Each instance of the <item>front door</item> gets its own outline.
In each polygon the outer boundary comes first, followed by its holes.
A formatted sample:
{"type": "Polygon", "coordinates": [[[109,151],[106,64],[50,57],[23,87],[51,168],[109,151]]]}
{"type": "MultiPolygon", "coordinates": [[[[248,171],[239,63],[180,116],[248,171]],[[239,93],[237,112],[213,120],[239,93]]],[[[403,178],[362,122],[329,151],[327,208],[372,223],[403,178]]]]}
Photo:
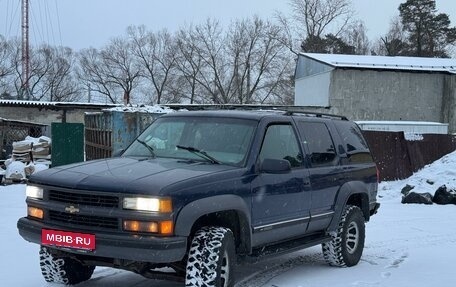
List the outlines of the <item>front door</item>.
{"type": "Polygon", "coordinates": [[[260,245],[268,240],[269,242],[273,238],[277,241],[296,236],[302,235],[306,230],[309,219],[310,203],[310,194],[308,170],[302,166],[303,158],[302,153],[296,133],[291,123],[276,123],[268,125],[258,158],[259,165],[266,159],[288,160],[291,166],[291,172],[273,174],[260,171],[257,177],[252,183],[252,220],[254,228],[253,232],[254,245],[260,245]]]}

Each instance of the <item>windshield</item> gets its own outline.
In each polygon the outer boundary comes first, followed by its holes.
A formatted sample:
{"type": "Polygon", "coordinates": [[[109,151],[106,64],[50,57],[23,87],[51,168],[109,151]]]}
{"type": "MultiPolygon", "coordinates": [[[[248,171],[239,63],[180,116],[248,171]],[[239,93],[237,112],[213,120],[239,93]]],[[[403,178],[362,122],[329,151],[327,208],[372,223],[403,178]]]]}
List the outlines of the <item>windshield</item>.
{"type": "Polygon", "coordinates": [[[240,119],[236,119],[213,117],[164,117],[158,119],[151,124],[130,146],[122,156],[157,157],[174,158],[225,164],[239,166],[243,166],[247,156],[257,123],[256,121],[240,119]]]}

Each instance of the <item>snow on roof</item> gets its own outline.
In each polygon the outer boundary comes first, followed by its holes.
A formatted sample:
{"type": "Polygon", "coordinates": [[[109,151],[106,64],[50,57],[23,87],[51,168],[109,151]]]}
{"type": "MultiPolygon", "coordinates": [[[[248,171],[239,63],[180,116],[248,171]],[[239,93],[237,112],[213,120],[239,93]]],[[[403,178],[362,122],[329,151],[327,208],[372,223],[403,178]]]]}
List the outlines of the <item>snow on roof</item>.
{"type": "Polygon", "coordinates": [[[427,126],[431,125],[432,126],[447,126],[450,124],[446,123],[433,122],[419,121],[356,121],[356,123],[362,125],[362,124],[377,125],[404,125],[423,126],[423,125],[427,126]]]}
{"type": "Polygon", "coordinates": [[[133,112],[152,113],[160,114],[173,112],[175,111],[169,108],[169,107],[157,105],[150,106],[146,105],[137,105],[135,106],[120,106],[107,109],[104,109],[104,111],[110,111],[129,112],[133,112]]]}
{"type": "Polygon", "coordinates": [[[381,56],[352,55],[334,54],[302,53],[300,55],[323,63],[338,68],[347,68],[370,69],[401,70],[419,71],[440,72],[451,73],[456,74],[456,59],[430,58],[419,57],[381,56]]]}
{"type": "Polygon", "coordinates": [[[68,106],[81,106],[90,108],[91,107],[111,107],[120,106],[117,104],[108,104],[98,103],[76,102],[57,102],[41,101],[37,101],[15,100],[0,100],[0,105],[7,105],[28,106],[63,106],[61,107],[68,106]]]}

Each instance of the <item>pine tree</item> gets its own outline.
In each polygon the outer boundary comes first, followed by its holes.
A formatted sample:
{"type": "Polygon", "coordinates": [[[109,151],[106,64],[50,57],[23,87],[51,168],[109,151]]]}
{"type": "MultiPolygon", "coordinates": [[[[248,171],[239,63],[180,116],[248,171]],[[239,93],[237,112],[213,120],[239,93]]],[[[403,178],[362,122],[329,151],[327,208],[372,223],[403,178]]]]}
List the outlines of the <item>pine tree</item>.
{"type": "Polygon", "coordinates": [[[410,56],[427,57],[448,57],[447,46],[456,42],[456,27],[450,27],[449,15],[442,13],[437,13],[436,4],[435,0],[408,0],[399,6],[400,15],[403,28],[408,34],[407,40],[408,44],[408,52],[410,56]]]}

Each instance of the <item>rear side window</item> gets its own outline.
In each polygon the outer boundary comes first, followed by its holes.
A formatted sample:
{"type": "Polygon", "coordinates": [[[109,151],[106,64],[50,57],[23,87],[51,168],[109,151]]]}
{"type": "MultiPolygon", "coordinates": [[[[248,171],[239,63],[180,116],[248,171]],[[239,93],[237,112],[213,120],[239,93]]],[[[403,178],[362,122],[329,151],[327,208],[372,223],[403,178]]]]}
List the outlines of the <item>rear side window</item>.
{"type": "Polygon", "coordinates": [[[368,147],[367,143],[364,138],[359,128],[355,123],[347,121],[341,121],[337,122],[334,122],[344,145],[344,148],[347,154],[348,158],[351,163],[361,163],[372,162],[373,160],[368,147]]]}
{"type": "Polygon", "coordinates": [[[324,123],[316,122],[299,122],[298,125],[300,132],[303,136],[303,145],[308,147],[310,155],[310,160],[313,167],[332,166],[337,164],[337,155],[335,150],[333,141],[327,127],[324,123]]]}

